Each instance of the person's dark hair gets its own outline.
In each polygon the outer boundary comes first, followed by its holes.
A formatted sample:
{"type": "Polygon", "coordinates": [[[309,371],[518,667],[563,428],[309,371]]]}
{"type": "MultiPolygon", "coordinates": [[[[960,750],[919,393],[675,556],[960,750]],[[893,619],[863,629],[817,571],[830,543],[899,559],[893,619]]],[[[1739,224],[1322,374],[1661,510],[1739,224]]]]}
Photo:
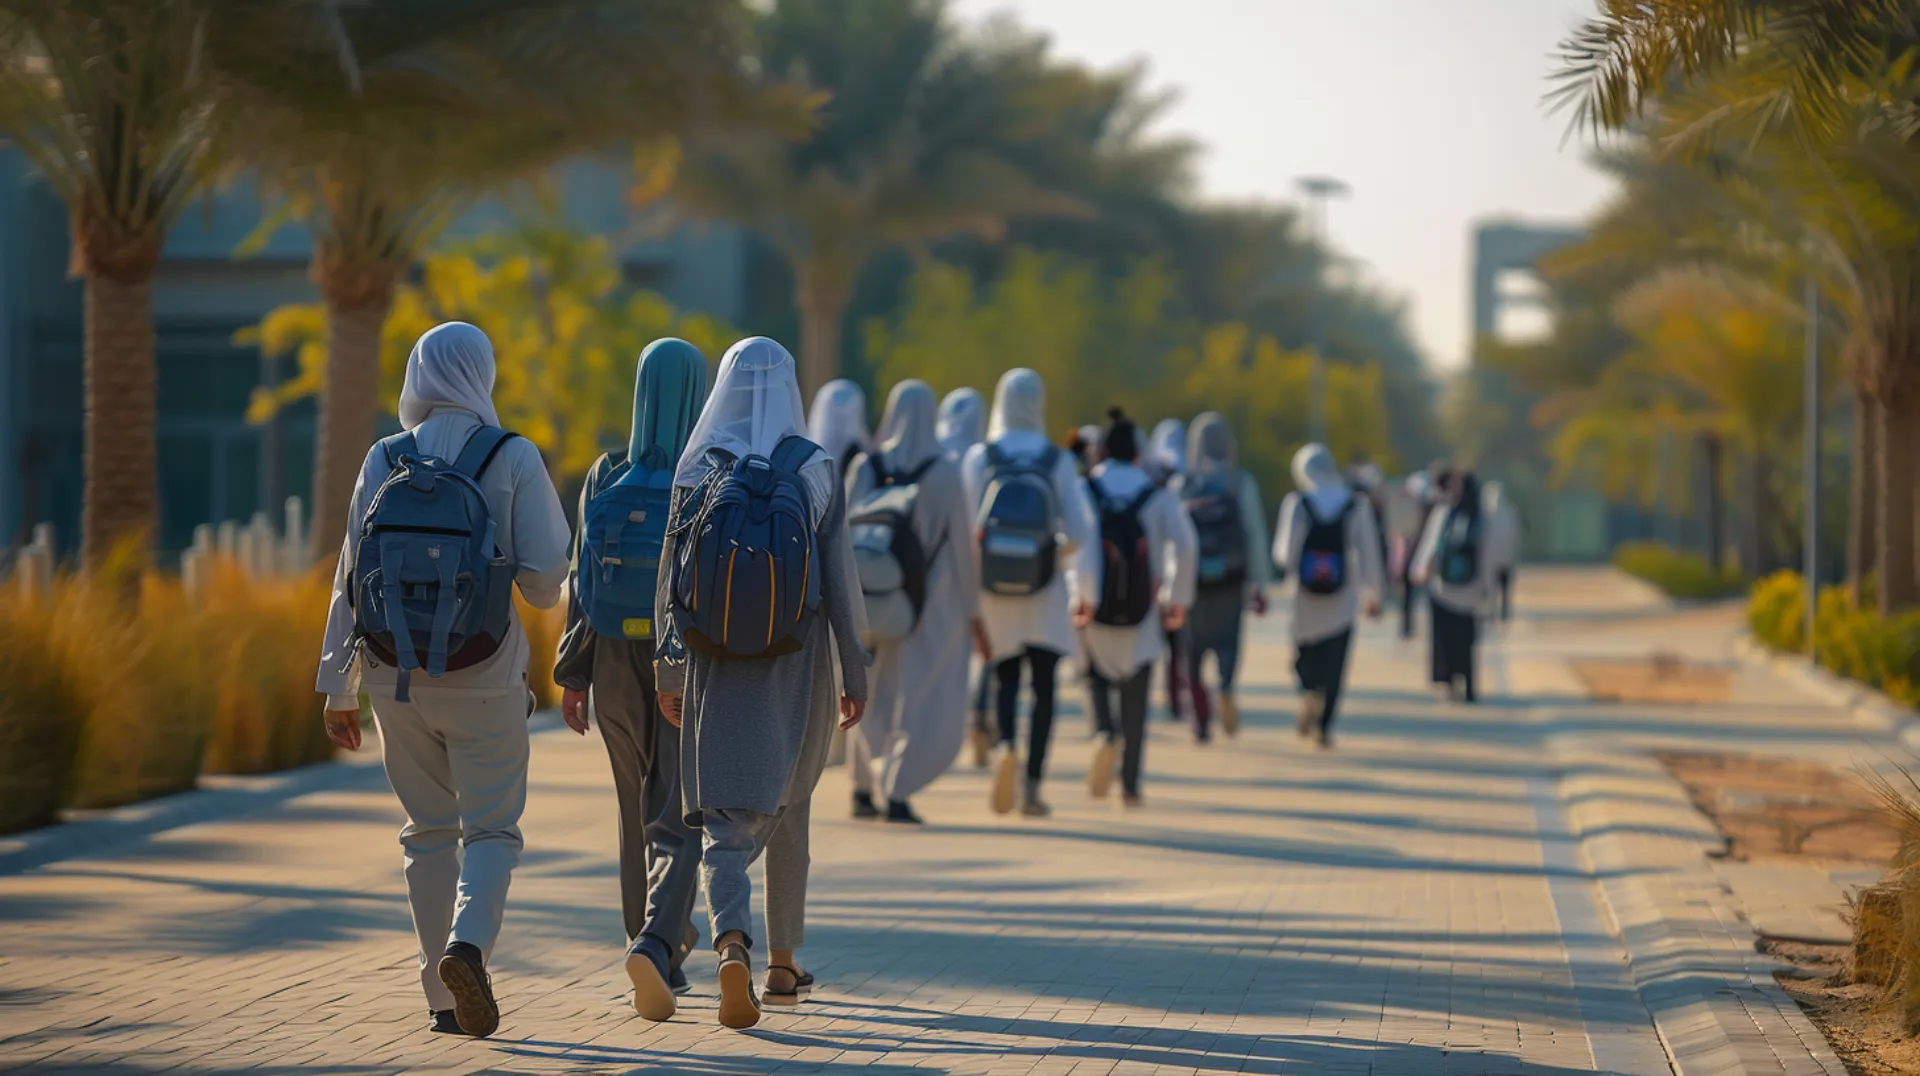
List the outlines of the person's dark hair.
{"type": "Polygon", "coordinates": [[[1103,440],[1103,447],[1108,458],[1128,463],[1136,462],[1139,456],[1137,427],[1118,406],[1108,410],[1110,424],[1103,440]]]}
{"type": "Polygon", "coordinates": [[[1478,516],[1480,512],[1479,482],[1476,475],[1470,471],[1453,472],[1451,490],[1454,505],[1470,516],[1478,516]]]}

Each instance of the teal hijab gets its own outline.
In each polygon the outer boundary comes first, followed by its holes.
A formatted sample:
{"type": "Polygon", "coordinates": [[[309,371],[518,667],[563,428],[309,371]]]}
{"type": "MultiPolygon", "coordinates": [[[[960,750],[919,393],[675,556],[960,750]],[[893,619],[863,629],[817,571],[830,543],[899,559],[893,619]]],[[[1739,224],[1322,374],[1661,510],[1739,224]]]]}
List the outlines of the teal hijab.
{"type": "Polygon", "coordinates": [[[630,459],[638,461],[655,451],[654,466],[668,469],[677,463],[704,405],[707,392],[707,361],[698,348],[679,338],[662,338],[648,345],[642,353],[636,374],[631,432],[628,450],[630,459]]]}

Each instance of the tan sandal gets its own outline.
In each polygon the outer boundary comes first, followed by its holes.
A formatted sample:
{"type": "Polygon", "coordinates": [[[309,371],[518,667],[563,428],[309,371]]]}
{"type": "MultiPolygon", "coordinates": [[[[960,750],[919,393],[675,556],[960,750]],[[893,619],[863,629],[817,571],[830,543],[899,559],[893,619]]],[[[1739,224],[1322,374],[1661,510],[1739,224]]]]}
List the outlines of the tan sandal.
{"type": "Polygon", "coordinates": [[[761,1016],[761,1004],[754,991],[750,953],[745,945],[734,943],[723,948],[718,971],[720,989],[719,1022],[730,1029],[743,1030],[756,1026],[761,1016]]]}

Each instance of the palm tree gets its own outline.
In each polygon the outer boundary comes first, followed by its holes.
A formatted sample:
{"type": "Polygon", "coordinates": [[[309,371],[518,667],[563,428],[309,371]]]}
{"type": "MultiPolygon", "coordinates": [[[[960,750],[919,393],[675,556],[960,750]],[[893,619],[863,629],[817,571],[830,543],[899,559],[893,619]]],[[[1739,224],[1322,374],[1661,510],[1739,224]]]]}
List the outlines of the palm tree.
{"type": "Polygon", "coordinates": [[[156,385],[151,283],[167,231],[180,212],[209,188],[223,163],[222,147],[235,117],[232,70],[262,56],[302,57],[315,84],[347,86],[352,76],[352,54],[340,32],[334,0],[0,0],[0,127],[39,170],[71,212],[74,271],[84,280],[85,484],[83,494],[82,550],[84,563],[96,567],[125,543],[148,541],[157,524],[156,385]]]}
{"type": "Polygon", "coordinates": [[[793,98],[763,91],[743,64],[744,20],[737,0],[466,0],[452,19],[443,0],[392,0],[343,11],[341,21],[360,61],[360,82],[347,93],[315,95],[298,69],[259,72],[249,151],[315,234],[311,275],[324,301],[327,361],[313,485],[312,550],[325,559],[346,528],[344,512],[376,425],[381,330],[400,281],[441,227],[479,197],[585,149],[685,134],[698,125],[794,119],[793,98]]]}
{"type": "Polygon", "coordinates": [[[959,40],[942,0],[781,0],[759,20],[759,52],[764,68],[830,94],[814,137],[803,144],[754,133],[706,139],[687,145],[673,192],[674,202],[694,215],[737,222],[758,234],[782,255],[792,270],[801,329],[801,373],[809,392],[840,374],[844,314],[862,270],[879,252],[962,234],[997,241],[1013,217],[1081,213],[1078,201],[1047,189],[1021,164],[1019,147],[1052,133],[1030,91],[1039,89],[1025,52],[959,40]]]}

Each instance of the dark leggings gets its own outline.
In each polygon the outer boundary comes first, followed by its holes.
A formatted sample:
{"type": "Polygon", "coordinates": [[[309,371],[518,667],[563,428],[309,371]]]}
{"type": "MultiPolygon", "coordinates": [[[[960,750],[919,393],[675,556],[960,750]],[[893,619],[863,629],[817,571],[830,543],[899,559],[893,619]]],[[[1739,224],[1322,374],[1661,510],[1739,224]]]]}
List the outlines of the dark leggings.
{"type": "Polygon", "coordinates": [[[1332,637],[1297,646],[1295,669],[1302,691],[1321,695],[1320,731],[1329,731],[1334,724],[1346,674],[1352,633],[1351,628],[1332,637]]]}
{"type": "Polygon", "coordinates": [[[1402,638],[1411,638],[1414,633],[1415,609],[1422,588],[1409,580],[1402,583],[1402,601],[1400,634],[1402,638]]]}
{"type": "Polygon", "coordinates": [[[1110,738],[1115,736],[1112,713],[1112,692],[1117,686],[1119,693],[1119,737],[1122,741],[1121,776],[1123,791],[1129,795],[1138,795],[1146,734],[1146,720],[1153,670],[1151,665],[1142,666],[1131,676],[1117,683],[1106,678],[1095,664],[1091,671],[1091,683],[1100,732],[1110,738]]]}
{"type": "Polygon", "coordinates": [[[997,711],[999,742],[1008,745],[1014,743],[1017,735],[1017,705],[1021,681],[1022,660],[1030,667],[1034,702],[1030,724],[1027,763],[1027,776],[1030,783],[1037,783],[1042,778],[1054,716],[1057,667],[1061,659],[1055,652],[1029,645],[1023,654],[1005,659],[995,668],[998,679],[997,711]]]}
{"type": "Polygon", "coordinates": [[[1458,681],[1462,682],[1465,701],[1476,701],[1475,651],[1477,640],[1477,620],[1472,614],[1458,612],[1437,601],[1429,601],[1432,644],[1432,679],[1434,683],[1451,685],[1458,681]]]}
{"type": "Polygon", "coordinates": [[[1499,617],[1501,621],[1510,621],[1512,614],[1512,571],[1508,569],[1501,569],[1498,573],[1499,601],[1500,610],[1499,617]]]}
{"type": "Polygon", "coordinates": [[[1192,664],[1187,656],[1194,646],[1190,631],[1184,628],[1177,631],[1167,631],[1167,679],[1170,719],[1176,722],[1184,721],[1190,712],[1200,728],[1204,729],[1207,721],[1207,701],[1199,680],[1189,675],[1192,664]]]}

